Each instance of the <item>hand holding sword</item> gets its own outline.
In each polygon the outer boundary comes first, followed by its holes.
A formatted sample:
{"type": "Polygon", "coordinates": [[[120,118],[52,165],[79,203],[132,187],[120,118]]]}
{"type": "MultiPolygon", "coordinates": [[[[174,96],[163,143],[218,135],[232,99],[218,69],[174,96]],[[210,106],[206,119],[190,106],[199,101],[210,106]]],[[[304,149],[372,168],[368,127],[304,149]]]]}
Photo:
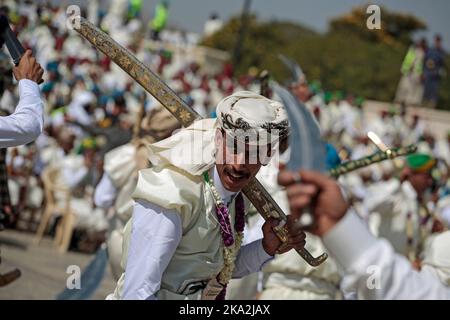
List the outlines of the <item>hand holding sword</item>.
{"type": "Polygon", "coordinates": [[[21,58],[18,65],[13,67],[13,73],[17,81],[19,81],[23,79],[27,79],[35,82],[39,84],[43,82],[42,78],[44,71],[40,65],[32,55],[31,50],[26,50],[24,54],[21,58]]]}
{"type": "Polygon", "coordinates": [[[13,73],[17,81],[24,79],[27,79],[35,82],[39,84],[44,83],[42,78],[44,71],[40,65],[32,55],[31,50],[25,50],[10,27],[7,17],[3,15],[4,16],[0,16],[0,47],[5,44],[10,54],[14,64],[13,73]]]}
{"type": "MultiPolygon", "coordinates": [[[[8,20],[6,16],[2,15],[0,18],[0,49],[5,43],[14,63],[13,73],[17,81],[24,79],[28,79],[39,84],[43,82],[42,77],[44,72],[41,66],[36,61],[32,54],[31,50],[25,50],[18,40],[16,36],[10,28],[8,20]]],[[[15,269],[4,274],[0,274],[0,287],[3,287],[11,283],[20,277],[21,273],[19,269],[15,269]]],[[[10,214],[11,209],[8,206],[1,209],[3,209],[6,214],[10,214]]],[[[0,253],[0,264],[1,262],[1,251],[0,253]]],[[[0,217],[2,214],[0,211],[0,217]]]]}
{"type": "MultiPolygon", "coordinates": [[[[109,36],[81,17],[77,17],[80,22],[79,27],[73,28],[82,36],[107,56],[126,72],[165,107],[186,127],[201,118],[193,109],[188,106],[156,75],[146,66],[139,61],[126,49],[122,47],[109,36]]],[[[290,118],[296,125],[297,129],[293,131],[298,133],[299,137],[295,136],[291,140],[302,144],[305,152],[295,153],[290,162],[293,168],[298,167],[320,170],[319,166],[324,166],[325,153],[321,143],[317,139],[321,137],[316,127],[306,113],[298,118],[295,114],[290,118]],[[304,132],[307,128],[311,129],[304,132]],[[307,127],[305,121],[309,124],[307,127]]],[[[288,231],[286,225],[288,218],[278,205],[257,179],[253,179],[243,190],[244,194],[253,204],[257,210],[265,219],[274,218],[282,221],[282,225],[274,229],[277,236],[284,242],[288,242],[288,231]]],[[[304,260],[312,266],[317,267],[327,259],[327,254],[323,254],[317,257],[313,257],[306,248],[296,250],[304,260]]],[[[296,104],[291,96],[284,94],[292,108],[304,113],[304,108],[295,108],[296,104]]],[[[345,173],[353,169],[345,167],[345,173]]]]}

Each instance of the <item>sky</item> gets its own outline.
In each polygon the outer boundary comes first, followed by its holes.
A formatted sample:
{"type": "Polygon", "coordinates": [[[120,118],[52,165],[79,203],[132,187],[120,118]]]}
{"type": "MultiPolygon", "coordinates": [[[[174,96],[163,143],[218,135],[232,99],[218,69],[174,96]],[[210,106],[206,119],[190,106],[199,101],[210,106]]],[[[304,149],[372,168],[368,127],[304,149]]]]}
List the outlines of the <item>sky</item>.
{"type": "MultiPolygon", "coordinates": [[[[330,19],[348,12],[355,6],[359,5],[378,4],[384,5],[389,9],[413,14],[424,21],[430,29],[425,35],[431,39],[434,33],[442,33],[445,47],[450,49],[450,0],[373,0],[369,1],[359,0],[251,0],[251,9],[259,18],[267,20],[273,19],[282,20],[288,20],[303,24],[321,32],[326,31],[330,19]]],[[[209,16],[211,12],[215,11],[219,13],[222,19],[226,19],[241,12],[245,0],[170,0],[170,10],[169,23],[197,32],[202,32],[204,22],[209,16]]],[[[151,15],[157,0],[144,0],[146,4],[146,14],[151,15]]]]}
{"type": "MultiPolygon", "coordinates": [[[[430,40],[436,32],[442,34],[445,48],[450,50],[450,0],[444,0],[326,0],[251,0],[251,11],[260,18],[266,20],[276,19],[281,20],[287,20],[303,24],[319,32],[326,32],[330,19],[348,12],[355,6],[362,5],[377,4],[384,5],[388,9],[412,14],[423,20],[428,26],[428,32],[416,36],[427,36],[430,40]]],[[[169,24],[175,26],[198,33],[202,32],[204,23],[212,12],[218,12],[221,18],[225,20],[232,16],[240,13],[243,6],[244,0],[169,0],[170,4],[169,24]]],[[[143,0],[145,4],[143,16],[148,20],[152,16],[155,5],[160,0],[143,0]]],[[[66,3],[86,3],[86,0],[65,0],[66,3]]],[[[107,5],[110,0],[99,0],[102,5],[107,5]]],[[[381,19],[384,17],[381,12],[381,19]]],[[[53,1],[60,3],[61,1],[53,1]]]]}

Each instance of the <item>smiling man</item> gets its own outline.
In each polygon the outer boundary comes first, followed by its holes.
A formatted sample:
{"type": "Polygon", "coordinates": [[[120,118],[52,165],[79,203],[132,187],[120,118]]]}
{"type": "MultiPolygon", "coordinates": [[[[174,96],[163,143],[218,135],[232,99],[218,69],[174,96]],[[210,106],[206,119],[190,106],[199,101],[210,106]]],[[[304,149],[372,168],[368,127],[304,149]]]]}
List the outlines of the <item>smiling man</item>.
{"type": "MultiPolygon", "coordinates": [[[[231,278],[238,278],[259,270],[279,250],[281,243],[271,229],[277,225],[277,221],[269,220],[263,226],[263,238],[241,247],[247,206],[241,191],[260,169],[275,153],[279,140],[288,137],[288,123],[285,111],[281,104],[250,92],[239,92],[222,100],[217,107],[217,119],[206,119],[198,121],[169,138],[150,146],[150,159],[154,167],[140,171],[137,188],[134,193],[135,204],[132,218],[125,228],[123,263],[125,271],[119,280],[116,290],[109,298],[124,299],[222,299],[225,295],[226,285],[231,278]]],[[[290,234],[289,246],[283,247],[282,252],[305,245],[305,234],[288,223],[290,234]]]]}

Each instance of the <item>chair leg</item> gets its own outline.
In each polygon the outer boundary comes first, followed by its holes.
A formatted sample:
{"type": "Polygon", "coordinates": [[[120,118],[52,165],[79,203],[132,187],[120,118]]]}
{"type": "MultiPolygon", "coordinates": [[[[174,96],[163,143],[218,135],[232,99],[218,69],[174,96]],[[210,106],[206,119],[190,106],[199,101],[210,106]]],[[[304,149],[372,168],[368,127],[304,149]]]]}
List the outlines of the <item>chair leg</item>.
{"type": "Polygon", "coordinates": [[[67,251],[69,247],[73,232],[75,221],[75,215],[71,212],[64,217],[68,219],[64,222],[62,239],[59,249],[60,252],[63,253],[67,252],[67,251]]]}
{"type": "Polygon", "coordinates": [[[41,218],[35,237],[34,242],[38,245],[41,241],[43,237],[48,224],[52,214],[52,206],[51,208],[50,206],[46,208],[41,218]]]}
{"type": "Polygon", "coordinates": [[[59,247],[61,245],[63,233],[65,221],[65,216],[62,216],[56,227],[54,242],[55,247],[59,247]]]}

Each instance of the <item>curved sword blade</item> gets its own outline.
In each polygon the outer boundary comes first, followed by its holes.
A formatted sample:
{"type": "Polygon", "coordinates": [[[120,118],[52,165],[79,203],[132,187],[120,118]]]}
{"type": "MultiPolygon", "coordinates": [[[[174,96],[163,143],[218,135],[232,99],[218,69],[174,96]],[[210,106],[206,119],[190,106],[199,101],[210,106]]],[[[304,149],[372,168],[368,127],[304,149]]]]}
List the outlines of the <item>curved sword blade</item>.
{"type": "Polygon", "coordinates": [[[326,172],[326,144],[322,141],[319,127],[313,116],[299,100],[292,95],[289,91],[275,83],[274,88],[275,93],[279,96],[287,111],[290,123],[291,131],[290,136],[291,156],[286,168],[291,171],[297,171],[300,169],[304,169],[318,171],[324,173],[326,172]]]}

